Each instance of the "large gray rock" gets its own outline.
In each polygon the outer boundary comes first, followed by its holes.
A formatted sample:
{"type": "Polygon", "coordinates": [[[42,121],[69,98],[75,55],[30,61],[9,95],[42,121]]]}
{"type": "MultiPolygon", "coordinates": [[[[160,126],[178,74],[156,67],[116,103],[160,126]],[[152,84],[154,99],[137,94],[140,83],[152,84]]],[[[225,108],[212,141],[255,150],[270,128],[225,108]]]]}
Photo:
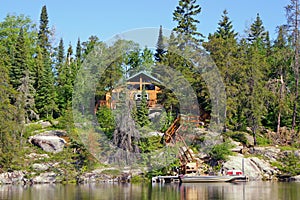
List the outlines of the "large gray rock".
{"type": "Polygon", "coordinates": [[[30,143],[39,147],[43,149],[44,151],[53,153],[57,153],[63,151],[64,146],[66,145],[66,141],[62,138],[58,137],[60,136],[64,136],[65,132],[63,131],[48,131],[29,137],[29,141],[30,143]]]}
{"type": "Polygon", "coordinates": [[[35,162],[32,166],[33,169],[37,171],[45,171],[49,169],[49,166],[46,164],[36,163],[35,162]]]}
{"type": "Polygon", "coordinates": [[[270,146],[268,147],[256,147],[251,150],[251,153],[261,155],[267,158],[271,161],[275,161],[277,160],[280,153],[280,149],[275,147],[270,146]]]}
{"type": "Polygon", "coordinates": [[[300,175],[296,175],[298,176],[294,176],[290,178],[290,181],[300,182],[300,175]]]}
{"type": "Polygon", "coordinates": [[[14,184],[21,183],[24,179],[25,172],[21,171],[12,171],[14,172],[9,172],[1,173],[0,176],[0,184],[14,184]]]}
{"type": "Polygon", "coordinates": [[[239,154],[236,156],[229,156],[229,160],[223,164],[224,168],[227,169],[237,169],[242,170],[242,164],[244,161],[244,171],[245,175],[249,177],[249,180],[263,180],[261,179],[268,180],[275,179],[278,172],[277,169],[271,167],[269,163],[256,157],[254,157],[244,158],[243,155],[239,154]]]}
{"type": "Polygon", "coordinates": [[[44,172],[46,173],[41,173],[40,175],[33,178],[32,181],[34,183],[55,183],[56,181],[57,174],[56,174],[53,172],[44,172]]]}

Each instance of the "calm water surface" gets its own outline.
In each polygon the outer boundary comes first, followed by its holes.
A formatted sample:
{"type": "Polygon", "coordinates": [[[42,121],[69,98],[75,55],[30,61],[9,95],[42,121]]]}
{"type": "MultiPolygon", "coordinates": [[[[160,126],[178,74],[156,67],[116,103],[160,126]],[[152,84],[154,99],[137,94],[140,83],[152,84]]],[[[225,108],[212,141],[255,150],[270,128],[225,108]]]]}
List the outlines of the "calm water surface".
{"type": "Polygon", "coordinates": [[[208,199],[216,200],[220,199],[231,200],[300,200],[300,183],[288,183],[266,182],[248,182],[235,184],[229,183],[208,183],[186,184],[124,184],[110,184],[106,183],[100,184],[70,185],[62,185],[58,184],[54,185],[42,185],[24,186],[8,185],[0,186],[0,199],[29,200],[86,200],[90,199],[103,200],[147,200],[149,199],[160,200],[164,199],[169,200],[177,199],[182,200],[192,200],[197,199],[201,200],[208,199]]]}

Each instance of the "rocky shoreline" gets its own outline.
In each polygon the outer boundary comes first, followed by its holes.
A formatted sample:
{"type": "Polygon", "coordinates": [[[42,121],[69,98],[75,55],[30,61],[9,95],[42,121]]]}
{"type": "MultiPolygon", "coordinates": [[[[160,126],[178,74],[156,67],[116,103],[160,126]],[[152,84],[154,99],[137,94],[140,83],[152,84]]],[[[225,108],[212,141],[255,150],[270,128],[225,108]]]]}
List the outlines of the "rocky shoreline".
{"type": "MultiPolygon", "coordinates": [[[[128,168],[120,169],[111,168],[103,166],[92,171],[87,171],[81,172],[73,169],[71,170],[66,169],[67,166],[74,165],[70,160],[53,158],[52,156],[64,154],[69,141],[67,132],[63,130],[42,130],[33,131],[33,135],[28,138],[28,142],[40,151],[32,152],[24,155],[24,160],[28,165],[22,170],[18,170],[0,171],[0,185],[7,184],[30,184],[75,183],[79,184],[101,182],[132,182],[132,177],[139,177],[139,181],[144,180],[144,172],[148,169],[137,169],[133,170],[128,168]]],[[[300,175],[296,176],[291,176],[287,174],[281,174],[280,170],[272,163],[279,161],[283,157],[292,153],[298,158],[300,157],[300,150],[283,150],[277,146],[254,147],[251,136],[247,135],[248,146],[232,140],[231,143],[234,147],[230,150],[235,154],[228,157],[227,161],[222,164],[223,169],[244,169],[245,174],[249,179],[249,181],[295,181],[300,182],[300,175]]],[[[210,157],[202,151],[194,155],[199,161],[203,167],[202,171],[207,170],[207,165],[203,162],[210,157]]],[[[201,136],[208,133],[203,129],[199,129],[197,134],[201,136]]],[[[40,126],[44,128],[51,125],[44,123],[40,126]]]]}
{"type": "MultiPolygon", "coordinates": [[[[128,173],[123,173],[118,176],[105,174],[101,172],[103,170],[94,170],[94,171],[81,174],[76,177],[76,181],[68,181],[63,175],[52,172],[44,172],[37,175],[34,175],[25,171],[21,171],[5,172],[0,174],[0,185],[6,185],[11,184],[15,185],[20,184],[24,185],[41,184],[51,184],[74,183],[78,184],[101,183],[109,183],[114,182],[118,183],[123,182],[127,182],[127,183],[131,182],[132,174],[128,173]]],[[[265,170],[264,174],[260,174],[258,173],[254,174],[250,174],[249,181],[277,181],[296,182],[300,182],[300,175],[296,176],[283,176],[282,179],[278,176],[276,176],[274,171],[266,166],[261,166],[261,170],[265,170]]],[[[247,163],[250,162],[251,158],[245,162],[247,163]]],[[[251,161],[254,162],[259,160],[255,159],[251,161]]],[[[261,161],[259,161],[259,164],[262,164],[261,161]]],[[[230,161],[227,163],[229,164],[232,162],[230,161]]],[[[226,166],[227,164],[223,165],[226,166]]]]}
{"type": "Polygon", "coordinates": [[[29,184],[29,185],[36,184],[52,184],[57,183],[57,184],[74,182],[80,184],[89,183],[104,182],[102,183],[109,182],[130,182],[130,177],[132,177],[128,174],[124,174],[117,176],[111,176],[109,175],[96,172],[96,171],[83,174],[79,176],[78,176],[76,181],[69,181],[71,182],[66,181],[64,176],[57,174],[53,172],[45,172],[41,173],[38,175],[31,178],[28,178],[28,176],[32,176],[32,173],[29,173],[25,171],[12,171],[14,172],[9,172],[1,173],[0,176],[0,185],[6,185],[11,184],[15,185],[20,184],[26,185],[29,184]]]}

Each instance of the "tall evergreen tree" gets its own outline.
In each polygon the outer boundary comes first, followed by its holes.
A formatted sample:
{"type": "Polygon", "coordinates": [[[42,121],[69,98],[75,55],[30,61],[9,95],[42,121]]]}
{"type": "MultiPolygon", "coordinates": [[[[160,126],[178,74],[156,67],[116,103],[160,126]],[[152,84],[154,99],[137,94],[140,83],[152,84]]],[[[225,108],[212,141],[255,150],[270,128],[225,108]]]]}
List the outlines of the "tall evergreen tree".
{"type": "Polygon", "coordinates": [[[237,33],[234,31],[232,23],[229,18],[226,9],[223,12],[222,18],[218,24],[219,26],[214,34],[209,34],[208,41],[203,43],[204,48],[209,51],[211,57],[214,61],[220,72],[226,86],[226,95],[227,99],[226,110],[227,121],[226,126],[232,129],[236,129],[238,125],[237,118],[237,106],[239,105],[238,98],[239,88],[237,87],[241,84],[240,81],[240,71],[236,70],[239,68],[239,64],[237,61],[237,52],[238,48],[236,39],[237,33]]]}
{"type": "Polygon", "coordinates": [[[149,125],[150,121],[148,116],[149,112],[148,106],[147,104],[147,100],[145,96],[146,94],[146,92],[143,88],[142,93],[142,98],[138,105],[137,106],[136,114],[135,119],[136,123],[141,127],[143,127],[149,125]]]}
{"type": "Polygon", "coordinates": [[[40,18],[40,22],[38,36],[38,44],[42,51],[42,53],[44,57],[44,59],[48,59],[49,53],[51,46],[49,39],[50,33],[51,33],[48,26],[49,23],[47,9],[45,5],[42,8],[40,18]]]}
{"type": "Polygon", "coordinates": [[[10,70],[10,76],[11,84],[13,85],[14,89],[18,89],[18,88],[21,84],[21,78],[23,78],[26,70],[28,69],[28,65],[26,48],[25,44],[23,28],[21,28],[19,34],[16,44],[15,51],[14,61],[10,70]]]}
{"type": "Polygon", "coordinates": [[[196,4],[196,0],[180,0],[178,5],[173,13],[173,21],[177,21],[177,26],[173,29],[177,34],[180,39],[178,44],[180,49],[184,49],[186,45],[196,46],[199,42],[202,42],[204,37],[201,33],[197,31],[197,25],[201,22],[195,18],[201,11],[201,9],[200,5],[196,4]]]}
{"type": "Polygon", "coordinates": [[[0,162],[1,168],[7,169],[11,167],[12,161],[16,155],[17,146],[19,137],[17,136],[19,127],[17,123],[16,123],[14,114],[16,111],[16,107],[10,103],[10,98],[15,95],[15,91],[13,89],[10,84],[9,77],[9,72],[7,67],[5,63],[9,60],[9,56],[5,52],[6,48],[0,44],[0,51],[1,55],[0,60],[0,77],[1,81],[0,88],[0,142],[0,162]]]}
{"type": "Polygon", "coordinates": [[[161,62],[162,60],[163,55],[166,53],[165,48],[163,37],[163,35],[162,26],[160,26],[159,32],[158,39],[156,47],[156,53],[154,55],[156,62],[161,62]]]}
{"type": "Polygon", "coordinates": [[[90,36],[88,39],[88,41],[82,43],[82,49],[83,53],[82,55],[82,59],[85,59],[90,52],[94,49],[95,45],[99,44],[99,39],[98,37],[93,35],[94,36],[90,36]]]}
{"type": "Polygon", "coordinates": [[[271,61],[272,69],[271,73],[269,77],[268,86],[274,95],[274,100],[269,100],[271,106],[268,111],[269,115],[274,115],[274,117],[268,117],[273,124],[272,124],[276,129],[278,136],[280,133],[280,129],[282,125],[287,126],[291,125],[288,119],[291,117],[288,113],[289,113],[288,104],[289,106],[288,98],[289,100],[288,91],[288,79],[287,81],[289,69],[291,62],[291,58],[292,52],[291,52],[287,42],[288,42],[287,33],[284,26],[280,26],[278,31],[278,35],[274,43],[272,50],[271,61]],[[271,102],[275,102],[275,105],[273,107],[271,102]]]}
{"type": "Polygon", "coordinates": [[[57,71],[59,74],[59,71],[65,60],[64,44],[63,39],[61,38],[59,43],[57,57],[57,64],[56,62],[57,67],[57,71]]]}
{"type": "Polygon", "coordinates": [[[215,37],[220,37],[225,40],[231,38],[236,38],[237,34],[234,30],[233,28],[232,21],[229,19],[227,10],[225,10],[223,11],[222,20],[217,24],[219,25],[217,30],[215,34],[217,36],[215,37]]]}
{"type": "Polygon", "coordinates": [[[294,81],[293,92],[295,100],[294,99],[293,107],[292,126],[292,130],[293,132],[296,126],[297,114],[298,105],[299,91],[299,52],[300,48],[299,41],[299,29],[300,17],[299,0],[290,0],[290,5],[286,6],[287,26],[288,26],[292,36],[292,41],[294,52],[294,63],[293,61],[294,81]]]}
{"type": "Polygon", "coordinates": [[[76,49],[76,53],[75,56],[77,63],[78,66],[81,62],[82,53],[82,49],[80,41],[80,38],[78,38],[76,49]]]}
{"type": "Polygon", "coordinates": [[[265,41],[267,34],[267,32],[266,32],[259,14],[257,13],[256,19],[253,23],[250,28],[250,31],[248,36],[248,40],[251,42],[252,42],[259,39],[263,41],[265,41]]]}
{"type": "Polygon", "coordinates": [[[36,81],[36,104],[39,114],[40,112],[41,117],[52,118],[57,111],[56,100],[57,95],[54,84],[55,82],[54,73],[53,73],[51,57],[50,56],[51,46],[49,38],[50,38],[50,31],[48,25],[48,16],[46,6],[43,5],[40,18],[40,23],[38,35],[38,49],[36,61],[36,71],[38,71],[40,77],[36,81]]]}

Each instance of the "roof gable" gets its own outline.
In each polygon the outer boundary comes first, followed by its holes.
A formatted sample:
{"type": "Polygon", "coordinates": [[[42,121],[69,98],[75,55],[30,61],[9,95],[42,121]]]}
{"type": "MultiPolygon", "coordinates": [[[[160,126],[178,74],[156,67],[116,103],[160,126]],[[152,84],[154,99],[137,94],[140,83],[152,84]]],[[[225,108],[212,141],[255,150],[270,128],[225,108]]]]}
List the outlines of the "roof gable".
{"type": "Polygon", "coordinates": [[[127,82],[139,82],[140,80],[141,77],[143,81],[143,82],[147,82],[151,83],[152,82],[156,82],[160,83],[160,81],[156,78],[144,71],[142,71],[138,72],[137,74],[135,74],[132,76],[126,79],[127,82]]]}

